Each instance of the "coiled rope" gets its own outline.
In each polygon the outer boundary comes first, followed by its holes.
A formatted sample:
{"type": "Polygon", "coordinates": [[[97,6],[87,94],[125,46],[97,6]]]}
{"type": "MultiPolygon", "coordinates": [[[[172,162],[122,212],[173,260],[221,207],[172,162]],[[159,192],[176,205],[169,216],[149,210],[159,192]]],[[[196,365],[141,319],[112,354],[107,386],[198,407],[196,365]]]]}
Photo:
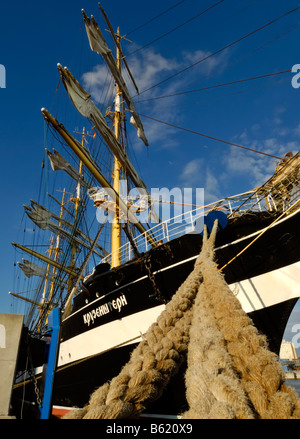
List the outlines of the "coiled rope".
{"type": "Polygon", "coordinates": [[[171,377],[175,375],[186,356],[189,365],[186,374],[186,394],[189,410],[182,414],[183,418],[197,419],[212,418],[224,419],[229,418],[243,419],[264,418],[300,418],[300,403],[293,389],[284,384],[284,375],[276,355],[269,351],[265,337],[260,335],[224,280],[214,261],[214,246],[217,229],[217,220],[209,238],[205,227],[202,248],[192,272],[178,290],[154,324],[150,327],[142,341],[134,350],[129,361],[112,381],[101,386],[91,395],[89,403],[86,407],[70,411],[63,419],[115,419],[136,418],[144,411],[148,403],[158,399],[168,384],[171,377]]]}

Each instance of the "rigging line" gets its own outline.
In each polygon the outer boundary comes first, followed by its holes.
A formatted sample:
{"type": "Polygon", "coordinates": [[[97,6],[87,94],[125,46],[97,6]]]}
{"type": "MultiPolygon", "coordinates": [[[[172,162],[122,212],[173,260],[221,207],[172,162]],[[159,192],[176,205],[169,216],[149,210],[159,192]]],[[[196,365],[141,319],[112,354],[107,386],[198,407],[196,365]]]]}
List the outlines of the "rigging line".
{"type": "Polygon", "coordinates": [[[127,36],[135,32],[145,26],[149,24],[158,18],[167,13],[187,0],[182,0],[180,1],[174,5],[160,13],[144,23],[135,28],[127,33],[125,36],[127,36]]]}
{"type": "Polygon", "coordinates": [[[189,19],[183,23],[179,25],[162,35],[151,41],[143,46],[128,54],[127,57],[138,52],[138,51],[142,50],[152,44],[156,42],[175,31],[187,24],[193,20],[194,20],[200,16],[207,12],[221,3],[225,1],[226,0],[219,0],[219,1],[209,7],[198,14],[189,19]]]}
{"type": "Polygon", "coordinates": [[[242,79],[225,83],[218,84],[192,90],[180,92],[172,94],[151,98],[143,100],[140,100],[139,103],[162,99],[172,97],[178,96],[191,93],[208,90],[211,89],[226,86],[235,84],[248,81],[255,80],[267,77],[283,74],[287,73],[291,73],[290,69],[282,71],[268,74],[266,74],[257,76],[249,78],[242,79]]]}
{"type": "Polygon", "coordinates": [[[290,14],[300,9],[300,5],[298,7],[286,12],[280,16],[274,19],[262,26],[256,29],[234,41],[228,44],[222,48],[212,53],[183,69],[154,85],[140,92],[139,95],[148,91],[156,87],[181,74],[202,62],[218,54],[248,37],[253,35],[259,31],[271,25],[290,14]]]}
{"type": "Polygon", "coordinates": [[[207,138],[220,142],[230,145],[234,146],[253,152],[280,160],[283,160],[280,157],[249,148],[244,146],[227,141],[211,136],[198,132],[185,128],[177,126],[173,124],[156,119],[149,116],[144,115],[140,114],[140,116],[145,117],[156,122],[158,122],[187,132],[201,136],[207,138]]]}
{"type": "MultiPolygon", "coordinates": [[[[80,207],[84,206],[86,201],[88,197],[86,193],[82,199],[81,198],[79,209],[79,214],[77,220],[74,224],[74,226],[72,232],[72,236],[70,240],[68,240],[67,247],[64,253],[65,255],[63,262],[62,260],[62,265],[65,265],[70,253],[72,246],[72,240],[75,235],[76,237],[76,231],[79,227],[83,220],[85,220],[84,213],[86,209],[87,208],[82,208],[80,207]]],[[[60,288],[60,284],[58,283],[55,288],[55,290],[53,294],[52,301],[50,304],[56,299],[57,293],[60,288]]],[[[61,291],[58,297],[58,300],[63,301],[62,297],[62,293],[61,291]]],[[[77,255],[75,262],[76,264],[78,261],[78,257],[77,255]]],[[[59,276],[61,276],[61,269],[59,272],[59,276]]]]}
{"type": "Polygon", "coordinates": [[[231,263],[245,251],[257,240],[274,225],[285,215],[291,210],[296,207],[300,200],[299,199],[287,209],[278,217],[270,224],[264,229],[247,245],[237,254],[229,261],[219,269],[219,271],[223,271],[224,267],[225,268],[231,263]]]}

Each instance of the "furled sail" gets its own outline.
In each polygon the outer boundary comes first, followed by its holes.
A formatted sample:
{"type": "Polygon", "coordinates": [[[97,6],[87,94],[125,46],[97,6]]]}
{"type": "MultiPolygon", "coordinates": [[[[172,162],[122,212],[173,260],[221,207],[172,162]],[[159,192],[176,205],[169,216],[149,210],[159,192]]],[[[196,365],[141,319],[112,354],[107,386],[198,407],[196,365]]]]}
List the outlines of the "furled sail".
{"type": "Polygon", "coordinates": [[[18,265],[25,275],[29,278],[33,276],[44,277],[46,276],[46,269],[43,268],[32,262],[25,259],[22,259],[23,262],[18,262],[18,265]]]}
{"type": "MultiPolygon", "coordinates": [[[[49,222],[50,218],[52,218],[58,221],[65,226],[71,229],[72,231],[74,228],[74,224],[68,221],[63,218],[61,218],[52,212],[47,209],[43,206],[32,200],[31,201],[31,209],[30,207],[31,212],[35,212],[39,217],[39,218],[41,222],[42,218],[46,218],[49,222]]],[[[92,244],[92,239],[82,231],[78,228],[76,230],[76,234],[80,236],[89,243],[92,244]]],[[[96,244],[96,248],[97,248],[103,252],[104,254],[107,253],[105,249],[103,249],[100,245],[96,244]]]]}
{"type": "MultiPolygon", "coordinates": [[[[113,132],[107,124],[102,114],[90,98],[90,94],[85,91],[80,84],[67,68],[63,68],[59,63],[58,68],[62,78],[63,83],[75,108],[86,118],[90,118],[95,126],[101,134],[113,153],[118,159],[124,169],[137,189],[144,195],[145,191],[148,193],[145,183],[141,180],[125,152],[116,138],[113,132]]],[[[149,201],[150,213],[149,217],[154,218],[155,222],[159,222],[159,218],[154,209],[154,207],[149,196],[149,201]]]]}
{"type": "MultiPolygon", "coordinates": [[[[59,218],[51,212],[36,203],[32,208],[25,206],[25,211],[27,215],[37,226],[43,230],[48,229],[54,233],[63,235],[66,239],[71,240],[82,246],[89,249],[92,240],[85,235],[81,232],[82,237],[88,241],[88,243],[76,237],[73,233],[66,230],[49,219],[52,217],[52,216],[60,221],[66,225],[68,222],[59,218]]],[[[99,252],[95,248],[94,253],[103,259],[103,251],[99,252]]]]}
{"type": "Polygon", "coordinates": [[[145,228],[139,221],[137,217],[133,214],[117,193],[112,186],[103,175],[100,170],[98,166],[92,158],[76,139],[74,139],[61,123],[60,123],[44,108],[41,109],[42,113],[47,121],[50,122],[60,135],[67,143],[77,155],[83,163],[95,178],[102,187],[107,188],[114,194],[117,204],[122,211],[128,213],[128,220],[135,225],[135,226],[141,233],[145,233],[145,238],[149,241],[151,245],[156,245],[155,239],[145,228]]]}
{"type": "Polygon", "coordinates": [[[50,151],[46,149],[49,159],[53,171],[64,170],[69,176],[75,180],[81,182],[82,186],[89,190],[90,186],[90,185],[78,171],[60,154],[54,149],[53,148],[53,152],[50,151]]]}
{"type": "Polygon", "coordinates": [[[45,262],[50,265],[59,269],[66,273],[67,273],[73,277],[77,277],[78,273],[75,270],[65,266],[52,259],[25,246],[12,242],[12,245],[17,248],[45,262]]]}
{"type": "Polygon", "coordinates": [[[103,57],[109,68],[116,82],[122,91],[122,93],[131,114],[132,115],[130,121],[137,130],[137,134],[140,139],[148,146],[148,141],[145,135],[143,126],[135,107],[132,99],[130,95],[126,84],[120,72],[112,55],[111,51],[108,47],[101,31],[98,25],[93,16],[89,19],[83,9],[82,12],[91,49],[96,52],[103,57]]]}
{"type": "MultiPolygon", "coordinates": [[[[26,259],[22,258],[22,262],[17,262],[18,265],[25,275],[29,278],[33,276],[50,279],[50,280],[57,281],[57,277],[54,273],[50,271],[45,268],[43,268],[36,264],[31,261],[29,261],[26,259]]],[[[66,286],[65,282],[61,279],[59,279],[59,284],[62,286],[66,287],[66,286]]]]}
{"type": "Polygon", "coordinates": [[[49,223],[50,223],[51,213],[45,209],[43,211],[40,209],[31,208],[28,206],[24,205],[25,211],[27,215],[39,228],[43,230],[47,230],[49,223]]]}
{"type": "Polygon", "coordinates": [[[91,95],[86,92],[66,67],[64,68],[58,63],[58,68],[62,78],[63,83],[75,108],[86,118],[91,119],[96,128],[101,134],[103,138],[114,154],[118,159],[124,169],[136,187],[146,189],[145,183],[141,180],[125,152],[116,138],[113,132],[107,124],[103,115],[90,98],[91,95]]]}

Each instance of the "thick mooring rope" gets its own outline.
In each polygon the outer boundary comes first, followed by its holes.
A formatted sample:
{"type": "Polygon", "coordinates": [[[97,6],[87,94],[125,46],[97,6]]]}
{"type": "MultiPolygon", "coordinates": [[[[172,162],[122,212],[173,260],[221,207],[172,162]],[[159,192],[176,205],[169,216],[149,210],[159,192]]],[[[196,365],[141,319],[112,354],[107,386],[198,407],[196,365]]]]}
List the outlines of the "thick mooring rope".
{"type": "Polygon", "coordinates": [[[205,228],[202,249],[196,261],[194,269],[173,297],[157,320],[148,330],[143,340],[132,353],[129,361],[112,381],[103,385],[92,394],[88,405],[82,409],[76,409],[65,415],[63,419],[119,419],[138,417],[148,403],[159,398],[171,378],[178,370],[184,359],[188,356],[188,367],[186,375],[187,399],[190,409],[181,416],[185,418],[236,418],[240,419],[263,418],[300,418],[300,404],[293,389],[283,384],[284,376],[276,356],[268,350],[265,337],[259,335],[251,320],[243,310],[227,285],[213,260],[215,239],[217,228],[217,221],[209,238],[205,228]]]}
{"type": "Polygon", "coordinates": [[[76,409],[65,415],[64,419],[80,418],[109,419],[136,417],[142,412],[148,402],[158,399],[171,377],[176,373],[182,362],[186,358],[189,340],[189,329],[191,321],[191,310],[200,285],[203,279],[201,269],[203,262],[213,251],[216,229],[207,240],[207,233],[205,233],[201,252],[196,261],[194,269],[181,286],[168,304],[155,323],[151,325],[144,338],[134,350],[128,363],[124,366],[119,375],[110,382],[103,385],[92,394],[88,405],[82,409],[76,409]]]}
{"type": "Polygon", "coordinates": [[[259,334],[252,321],[243,310],[238,300],[232,293],[213,260],[208,258],[202,265],[202,272],[204,280],[199,289],[193,309],[193,315],[190,333],[190,341],[188,351],[188,366],[186,376],[187,399],[190,409],[183,414],[183,418],[200,418],[275,419],[300,418],[300,401],[292,388],[284,384],[284,374],[276,355],[269,350],[265,336],[259,334]]]}

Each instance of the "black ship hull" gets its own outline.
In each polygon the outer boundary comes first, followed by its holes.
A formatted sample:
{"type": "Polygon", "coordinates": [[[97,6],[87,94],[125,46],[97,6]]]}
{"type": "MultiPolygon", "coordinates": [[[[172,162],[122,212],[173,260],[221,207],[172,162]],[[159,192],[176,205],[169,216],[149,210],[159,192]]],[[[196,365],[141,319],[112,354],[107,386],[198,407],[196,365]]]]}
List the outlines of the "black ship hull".
{"type": "MultiPolygon", "coordinates": [[[[201,234],[189,233],[157,247],[116,269],[109,270],[105,264],[99,266],[95,273],[85,282],[84,289],[75,299],[72,313],[62,322],[60,350],[54,384],[53,404],[58,406],[73,407],[82,407],[88,402],[90,394],[98,387],[118,374],[123,365],[129,360],[130,353],[141,339],[141,336],[156,319],[176,291],[193,269],[196,258],[201,250],[202,238],[201,234]]],[[[275,217],[267,213],[245,216],[231,223],[217,234],[215,255],[219,268],[232,261],[223,271],[225,279],[258,329],[267,336],[271,350],[278,354],[284,331],[291,312],[300,295],[297,280],[300,266],[299,257],[300,240],[299,223],[300,212],[296,212],[270,226],[275,217]],[[246,251],[237,257],[235,256],[251,243],[246,251]],[[266,227],[267,229],[255,240],[266,227]]],[[[148,408],[149,413],[176,414],[185,409],[184,364],[178,375],[172,380],[168,389],[159,402],[148,408]]],[[[20,385],[14,392],[15,401],[22,399],[35,401],[34,383],[30,382],[25,390],[20,385]]]]}

